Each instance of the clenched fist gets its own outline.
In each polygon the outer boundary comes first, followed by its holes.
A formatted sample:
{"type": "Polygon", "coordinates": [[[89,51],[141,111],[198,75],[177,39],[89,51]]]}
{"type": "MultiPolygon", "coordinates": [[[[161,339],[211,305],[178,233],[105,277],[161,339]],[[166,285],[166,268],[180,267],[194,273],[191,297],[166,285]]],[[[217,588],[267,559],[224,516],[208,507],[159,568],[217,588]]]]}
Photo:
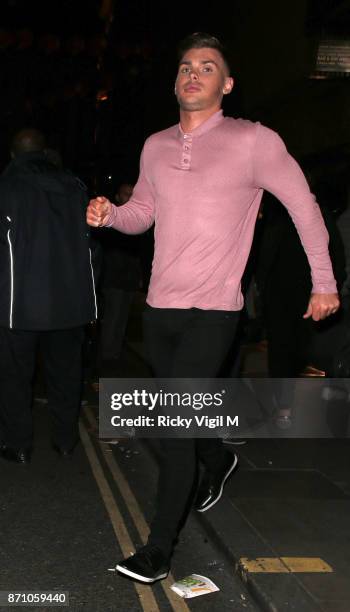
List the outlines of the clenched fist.
{"type": "Polygon", "coordinates": [[[86,219],[88,225],[95,227],[101,227],[105,225],[111,212],[112,208],[112,203],[108,199],[103,196],[96,197],[98,198],[90,200],[87,210],[86,219]]]}

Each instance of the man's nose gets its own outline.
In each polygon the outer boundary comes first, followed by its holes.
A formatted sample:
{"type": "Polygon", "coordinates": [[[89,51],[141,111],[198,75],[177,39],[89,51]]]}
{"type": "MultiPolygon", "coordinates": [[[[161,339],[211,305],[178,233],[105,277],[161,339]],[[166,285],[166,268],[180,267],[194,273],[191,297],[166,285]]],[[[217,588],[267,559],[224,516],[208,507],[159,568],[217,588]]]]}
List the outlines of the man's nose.
{"type": "Polygon", "coordinates": [[[194,81],[198,80],[198,78],[199,76],[197,71],[193,68],[192,68],[190,72],[190,76],[191,80],[196,80],[194,81]]]}

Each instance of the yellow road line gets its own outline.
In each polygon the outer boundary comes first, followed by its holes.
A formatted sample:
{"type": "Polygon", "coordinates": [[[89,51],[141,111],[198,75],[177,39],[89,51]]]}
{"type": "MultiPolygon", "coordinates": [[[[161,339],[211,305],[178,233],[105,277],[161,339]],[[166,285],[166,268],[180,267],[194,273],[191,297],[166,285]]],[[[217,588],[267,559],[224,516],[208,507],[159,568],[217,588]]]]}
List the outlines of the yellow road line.
{"type": "Polygon", "coordinates": [[[320,558],[306,557],[261,557],[253,559],[242,557],[240,560],[240,566],[249,573],[329,573],[333,572],[332,567],[320,558]]]}
{"type": "MultiPolygon", "coordinates": [[[[149,531],[149,527],[144,517],[137,500],[134,495],[128,483],[116,462],[113,453],[109,452],[106,444],[99,442],[104,458],[123,498],[137,530],[143,543],[146,543],[149,531]]],[[[169,587],[176,581],[170,572],[167,579],[162,581],[161,584],[169,601],[175,612],[190,612],[186,602],[178,597],[169,587]]],[[[91,409],[86,406],[85,413],[91,427],[95,429],[97,424],[91,409]]]]}
{"type": "Polygon", "coordinates": [[[281,559],[287,566],[291,572],[297,573],[301,572],[324,573],[331,573],[334,571],[330,565],[320,558],[306,557],[281,557],[281,559]]]}
{"type": "MultiPolygon", "coordinates": [[[[129,556],[135,549],[122,517],[117,506],[112,492],[104,475],[96,454],[87,432],[82,422],[80,422],[80,436],[94,476],[109,516],[118,542],[124,556],[129,556]]],[[[157,602],[151,588],[135,583],[134,585],[144,612],[160,612],[157,602]]]]}

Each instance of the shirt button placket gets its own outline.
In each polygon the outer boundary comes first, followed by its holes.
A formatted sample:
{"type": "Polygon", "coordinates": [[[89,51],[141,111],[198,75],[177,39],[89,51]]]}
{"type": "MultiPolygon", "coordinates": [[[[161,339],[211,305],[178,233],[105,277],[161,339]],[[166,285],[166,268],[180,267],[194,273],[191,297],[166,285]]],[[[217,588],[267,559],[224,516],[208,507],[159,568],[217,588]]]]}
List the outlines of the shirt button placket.
{"type": "Polygon", "coordinates": [[[184,134],[184,140],[183,144],[182,153],[181,165],[182,169],[188,170],[190,169],[191,161],[192,138],[190,134],[184,134]]]}

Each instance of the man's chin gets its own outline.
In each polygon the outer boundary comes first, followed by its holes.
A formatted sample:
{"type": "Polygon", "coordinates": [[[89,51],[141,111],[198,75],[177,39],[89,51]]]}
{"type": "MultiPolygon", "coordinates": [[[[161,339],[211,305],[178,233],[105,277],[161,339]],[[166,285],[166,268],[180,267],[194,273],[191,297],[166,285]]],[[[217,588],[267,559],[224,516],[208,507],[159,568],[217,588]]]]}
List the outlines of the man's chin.
{"type": "Polygon", "coordinates": [[[181,110],[188,111],[192,111],[203,110],[203,105],[197,100],[198,101],[193,101],[181,99],[178,98],[178,102],[181,110]]]}

